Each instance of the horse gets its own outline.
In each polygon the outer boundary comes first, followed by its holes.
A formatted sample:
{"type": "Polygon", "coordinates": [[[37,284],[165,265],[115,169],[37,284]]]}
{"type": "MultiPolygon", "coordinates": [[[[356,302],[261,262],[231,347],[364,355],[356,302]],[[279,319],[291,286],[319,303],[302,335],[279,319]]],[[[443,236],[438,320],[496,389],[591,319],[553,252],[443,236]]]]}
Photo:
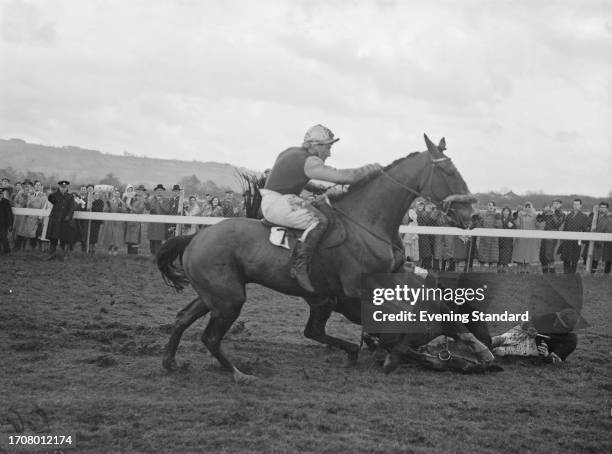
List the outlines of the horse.
{"type": "MultiPolygon", "coordinates": [[[[199,295],[178,312],[162,361],[163,367],[170,371],[177,369],[176,352],[183,332],[198,319],[210,313],[210,319],[202,335],[203,343],[224,368],[231,372],[236,382],[249,382],[257,377],[240,372],[221,348],[222,339],[239,315],[246,300],[246,283],[257,283],[285,294],[303,297],[310,306],[310,314],[304,333],[306,337],[324,344],[339,347],[347,353],[350,361],[356,361],[360,347],[356,344],[327,334],[324,329],[338,298],[349,300],[359,297],[362,273],[391,273],[400,269],[405,261],[404,248],[399,235],[399,229],[403,216],[418,195],[439,206],[444,212],[449,224],[465,228],[470,222],[474,199],[469,193],[467,185],[451,160],[425,135],[426,151],[412,153],[396,160],[376,174],[351,186],[348,191],[318,202],[317,207],[325,212],[344,232],[345,240],[331,247],[319,247],[312,260],[310,276],[315,292],[303,290],[290,275],[291,251],[271,244],[268,240],[270,228],[260,220],[244,218],[229,218],[191,236],[172,238],[163,245],[156,257],[157,265],[166,283],[180,292],[189,283],[199,295]]],[[[494,356],[472,333],[460,333],[462,337],[483,360],[490,361],[494,356]]]]}

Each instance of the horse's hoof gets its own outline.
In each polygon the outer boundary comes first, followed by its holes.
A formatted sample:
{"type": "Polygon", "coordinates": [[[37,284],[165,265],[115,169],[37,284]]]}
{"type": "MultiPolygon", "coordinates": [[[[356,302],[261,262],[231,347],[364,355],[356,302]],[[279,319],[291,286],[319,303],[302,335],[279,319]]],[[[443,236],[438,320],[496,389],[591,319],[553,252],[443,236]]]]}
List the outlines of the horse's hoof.
{"type": "Polygon", "coordinates": [[[167,371],[172,372],[178,370],[178,365],[175,359],[176,358],[166,358],[162,361],[162,365],[167,371]]]}
{"type": "Polygon", "coordinates": [[[480,360],[485,363],[489,363],[493,361],[495,358],[491,351],[490,350],[485,348],[484,350],[477,351],[476,353],[480,360]]]}
{"type": "Polygon", "coordinates": [[[394,371],[399,365],[399,357],[396,355],[392,354],[388,354],[386,358],[383,366],[383,370],[385,374],[388,374],[394,371]]]}
{"type": "Polygon", "coordinates": [[[234,368],[233,377],[235,382],[239,384],[246,384],[251,383],[259,379],[254,375],[245,374],[238,370],[239,369],[234,368]]]}

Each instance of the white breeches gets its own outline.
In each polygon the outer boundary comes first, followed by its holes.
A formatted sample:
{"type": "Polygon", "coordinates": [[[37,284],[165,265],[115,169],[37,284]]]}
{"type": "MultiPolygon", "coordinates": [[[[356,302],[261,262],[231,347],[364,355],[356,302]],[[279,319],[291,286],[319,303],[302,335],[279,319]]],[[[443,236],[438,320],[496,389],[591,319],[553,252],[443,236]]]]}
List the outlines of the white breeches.
{"type": "Polygon", "coordinates": [[[317,225],[319,221],[315,215],[309,208],[309,203],[298,196],[291,194],[284,195],[267,189],[261,189],[262,198],[261,207],[264,218],[271,223],[295,229],[306,230],[302,236],[302,240],[305,238],[309,231],[317,225]]]}

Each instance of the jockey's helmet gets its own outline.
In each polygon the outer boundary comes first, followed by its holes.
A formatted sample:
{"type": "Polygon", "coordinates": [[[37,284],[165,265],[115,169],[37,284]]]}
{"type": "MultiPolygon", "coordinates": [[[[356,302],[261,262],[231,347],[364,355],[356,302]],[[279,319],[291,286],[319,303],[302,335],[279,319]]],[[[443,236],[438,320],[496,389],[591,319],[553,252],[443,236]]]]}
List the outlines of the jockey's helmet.
{"type": "Polygon", "coordinates": [[[304,139],[304,144],[318,145],[321,144],[331,144],[337,142],[340,138],[334,138],[334,134],[326,127],[322,125],[318,124],[310,128],[306,133],[304,139]]]}

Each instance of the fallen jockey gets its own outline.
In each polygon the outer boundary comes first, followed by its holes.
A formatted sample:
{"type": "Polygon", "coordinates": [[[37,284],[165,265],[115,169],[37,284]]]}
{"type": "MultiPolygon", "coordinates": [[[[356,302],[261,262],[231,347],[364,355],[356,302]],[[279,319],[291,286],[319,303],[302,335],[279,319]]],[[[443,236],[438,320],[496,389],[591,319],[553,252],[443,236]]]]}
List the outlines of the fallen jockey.
{"type": "Polygon", "coordinates": [[[338,169],[325,165],[325,161],[331,156],[331,146],[338,140],[329,129],[321,125],[315,125],[306,132],[302,147],[292,147],[284,151],[278,156],[261,192],[262,196],[261,208],[265,220],[273,224],[304,231],[296,247],[292,258],[291,275],[306,291],[314,292],[309,275],[310,264],[313,253],[328,227],[328,219],[322,212],[300,197],[301,192],[307,187],[310,180],[315,179],[338,184],[353,184],[380,171],[382,167],[378,164],[371,164],[355,169],[338,169]]]}
{"type": "Polygon", "coordinates": [[[557,312],[542,315],[514,327],[506,333],[492,338],[493,353],[497,356],[530,356],[543,358],[543,362],[557,364],[563,362],[576,348],[578,340],[576,334],[572,332],[581,316],[573,309],[568,308],[557,312]]]}

